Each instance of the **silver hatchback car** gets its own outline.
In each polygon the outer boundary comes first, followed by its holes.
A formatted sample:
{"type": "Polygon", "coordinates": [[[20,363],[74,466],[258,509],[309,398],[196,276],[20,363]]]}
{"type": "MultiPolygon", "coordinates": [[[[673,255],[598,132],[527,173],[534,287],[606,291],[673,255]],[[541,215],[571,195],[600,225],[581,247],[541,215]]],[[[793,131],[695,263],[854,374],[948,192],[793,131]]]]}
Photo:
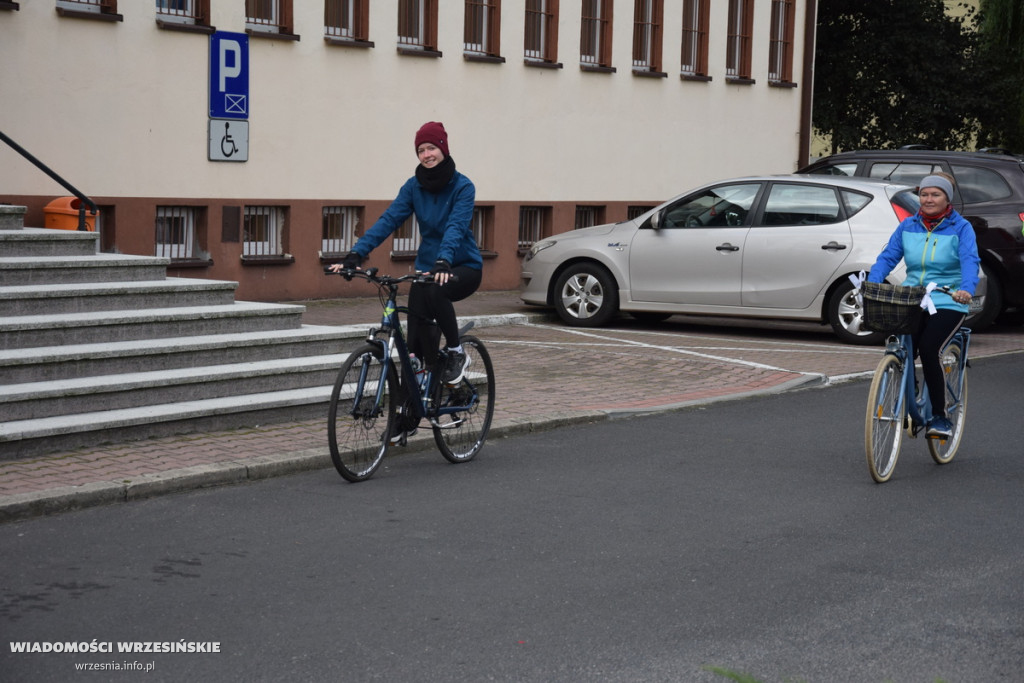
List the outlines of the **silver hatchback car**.
{"type": "MultiPolygon", "coordinates": [[[[629,221],[564,232],[534,243],[522,263],[521,297],[525,303],[553,306],[564,323],[575,326],[603,326],[621,311],[645,321],[663,320],[676,313],[820,321],[829,324],[844,343],[873,344],[883,341],[881,334],[861,329],[861,313],[848,275],[869,269],[902,218],[917,212],[919,205],[913,186],[874,179],[793,175],[737,178],[713,183],[685,193],[629,221]]],[[[888,277],[894,283],[903,282],[903,264],[888,277]]]]}

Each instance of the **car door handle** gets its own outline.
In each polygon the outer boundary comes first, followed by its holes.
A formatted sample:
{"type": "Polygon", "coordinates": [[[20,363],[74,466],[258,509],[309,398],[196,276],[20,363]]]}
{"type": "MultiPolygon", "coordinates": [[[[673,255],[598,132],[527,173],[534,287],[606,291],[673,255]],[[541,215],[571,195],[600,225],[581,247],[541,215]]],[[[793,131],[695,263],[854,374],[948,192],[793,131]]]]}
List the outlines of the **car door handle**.
{"type": "Polygon", "coordinates": [[[716,247],[716,251],[727,251],[734,252],[739,250],[738,246],[731,245],[730,243],[726,243],[716,247]]]}
{"type": "Polygon", "coordinates": [[[840,244],[834,241],[829,243],[821,246],[821,250],[844,250],[848,247],[844,244],[840,244]]]}

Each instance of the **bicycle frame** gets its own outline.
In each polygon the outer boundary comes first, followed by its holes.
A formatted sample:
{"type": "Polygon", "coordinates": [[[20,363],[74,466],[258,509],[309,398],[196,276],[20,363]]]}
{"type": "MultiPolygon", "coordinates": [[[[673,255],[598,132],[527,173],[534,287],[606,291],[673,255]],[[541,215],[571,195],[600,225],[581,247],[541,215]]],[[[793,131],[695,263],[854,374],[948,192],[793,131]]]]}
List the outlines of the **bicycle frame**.
{"type": "MultiPolygon", "coordinates": [[[[887,342],[885,353],[897,357],[904,369],[902,382],[903,386],[898,399],[895,415],[909,414],[911,418],[912,435],[916,436],[926,426],[933,416],[927,386],[922,382],[920,396],[916,392],[916,368],[913,362],[913,344],[911,335],[893,336],[887,342]]],[[[962,352],[960,365],[955,369],[959,376],[955,387],[963,387],[963,376],[966,371],[970,336],[970,328],[961,327],[956,331],[943,351],[954,342],[959,343],[962,352]]],[[[947,389],[953,397],[953,407],[959,406],[961,396],[947,380],[947,389]]]]}

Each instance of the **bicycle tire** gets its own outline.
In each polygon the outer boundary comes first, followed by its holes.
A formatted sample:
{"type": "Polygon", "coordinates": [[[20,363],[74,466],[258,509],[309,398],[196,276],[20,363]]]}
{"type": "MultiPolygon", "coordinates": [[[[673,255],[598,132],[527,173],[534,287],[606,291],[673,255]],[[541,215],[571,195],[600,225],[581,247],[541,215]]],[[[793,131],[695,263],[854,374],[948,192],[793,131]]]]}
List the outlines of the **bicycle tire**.
{"type": "Polygon", "coordinates": [[[380,465],[389,445],[388,435],[396,417],[397,403],[394,399],[398,383],[394,365],[388,364],[385,378],[382,346],[367,344],[353,351],[342,366],[331,394],[328,423],[328,440],[332,461],[339,474],[349,482],[358,482],[370,478],[380,465]],[[380,405],[376,404],[376,397],[381,381],[387,382],[380,405]],[[360,378],[365,368],[366,372],[361,383],[360,378]]]}
{"type": "Polygon", "coordinates": [[[435,441],[443,456],[451,463],[461,463],[470,461],[477,455],[484,445],[493,417],[495,398],[495,378],[492,361],[486,348],[478,338],[464,334],[460,339],[464,351],[471,361],[462,380],[457,385],[448,385],[438,382],[434,394],[434,404],[437,408],[452,406],[469,405],[468,410],[437,416],[431,420],[435,441]]]}
{"type": "Polygon", "coordinates": [[[905,406],[899,415],[895,414],[903,388],[903,363],[895,356],[886,354],[877,366],[870,386],[865,425],[865,447],[868,466],[871,475],[875,482],[884,483],[891,477],[900,451],[904,430],[904,420],[905,406]]]}
{"type": "Polygon", "coordinates": [[[942,365],[945,378],[945,399],[947,414],[952,425],[952,435],[946,439],[928,438],[928,447],[933,460],[938,464],[946,464],[951,461],[958,451],[962,438],[966,415],[967,389],[967,372],[960,373],[963,351],[959,343],[955,342],[949,345],[942,355],[942,365]]]}

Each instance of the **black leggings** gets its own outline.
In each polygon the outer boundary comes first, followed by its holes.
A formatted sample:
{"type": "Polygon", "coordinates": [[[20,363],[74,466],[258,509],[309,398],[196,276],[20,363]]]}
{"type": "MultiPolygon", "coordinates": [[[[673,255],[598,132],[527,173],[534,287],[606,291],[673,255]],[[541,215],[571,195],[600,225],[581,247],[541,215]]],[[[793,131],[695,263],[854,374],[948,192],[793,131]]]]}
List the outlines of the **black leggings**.
{"type": "Polygon", "coordinates": [[[964,321],[965,315],[957,310],[939,309],[933,314],[925,314],[917,331],[912,336],[915,354],[920,357],[925,382],[928,390],[933,416],[945,416],[945,380],[941,365],[941,352],[945,346],[964,321]]]}
{"type": "Polygon", "coordinates": [[[408,318],[408,337],[411,351],[422,358],[436,350],[423,348],[423,328],[431,320],[435,320],[444,336],[447,347],[455,347],[459,345],[458,326],[453,302],[467,298],[477,290],[482,281],[482,271],[464,266],[452,267],[452,273],[457,278],[442,285],[426,283],[413,283],[410,288],[408,299],[408,306],[411,312],[408,318]]]}

